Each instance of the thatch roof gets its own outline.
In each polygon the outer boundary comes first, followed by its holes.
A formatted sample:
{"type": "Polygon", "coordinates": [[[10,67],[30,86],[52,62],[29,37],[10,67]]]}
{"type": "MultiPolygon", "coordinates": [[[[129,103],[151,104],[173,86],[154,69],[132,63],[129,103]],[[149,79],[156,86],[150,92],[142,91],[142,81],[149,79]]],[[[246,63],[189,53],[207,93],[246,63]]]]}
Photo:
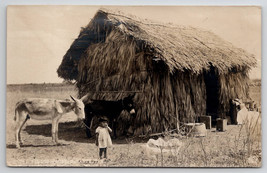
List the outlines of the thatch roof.
{"type": "Polygon", "coordinates": [[[59,76],[65,79],[77,79],[78,73],[77,66],[82,55],[90,45],[100,42],[105,42],[108,35],[112,30],[116,30],[128,37],[135,40],[138,46],[137,51],[142,50],[140,51],[146,50],[146,53],[152,55],[154,61],[161,60],[167,65],[169,71],[173,73],[176,71],[190,71],[197,74],[206,69],[209,69],[211,65],[218,69],[218,73],[227,73],[233,69],[240,70],[249,69],[256,64],[255,57],[242,49],[237,48],[230,43],[222,39],[211,32],[191,27],[176,26],[171,24],[166,25],[166,24],[155,23],[148,20],[142,20],[136,17],[118,13],[111,12],[101,9],[96,14],[89,24],[81,30],[79,37],[75,40],[65,55],[57,72],[59,76]]]}

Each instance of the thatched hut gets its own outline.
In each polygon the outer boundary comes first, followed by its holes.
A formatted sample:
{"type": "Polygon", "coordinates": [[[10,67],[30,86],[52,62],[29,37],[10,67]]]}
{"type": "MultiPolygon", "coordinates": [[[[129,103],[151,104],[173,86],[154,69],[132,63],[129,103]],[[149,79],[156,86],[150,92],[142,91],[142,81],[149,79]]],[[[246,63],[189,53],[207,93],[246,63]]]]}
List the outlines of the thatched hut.
{"type": "Polygon", "coordinates": [[[191,27],[187,27],[162,24],[140,19],[136,17],[118,13],[110,12],[106,10],[99,10],[87,26],[82,29],[78,37],[73,43],[65,55],[60,66],[57,71],[59,76],[67,80],[76,80],[80,97],[87,94],[93,99],[118,100],[132,92],[136,93],[134,100],[136,105],[137,113],[135,120],[131,123],[134,134],[141,134],[159,132],[176,128],[179,123],[195,121],[197,116],[210,114],[214,118],[227,116],[229,109],[229,100],[233,98],[248,98],[248,72],[252,66],[256,63],[254,56],[249,54],[243,50],[235,47],[230,43],[220,38],[211,32],[191,27]]]}

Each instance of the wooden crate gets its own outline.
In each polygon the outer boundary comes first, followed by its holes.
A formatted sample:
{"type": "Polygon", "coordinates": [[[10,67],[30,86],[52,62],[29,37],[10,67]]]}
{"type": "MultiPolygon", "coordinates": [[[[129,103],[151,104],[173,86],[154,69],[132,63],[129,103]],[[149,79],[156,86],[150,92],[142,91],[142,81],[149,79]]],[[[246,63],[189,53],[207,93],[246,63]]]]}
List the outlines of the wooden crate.
{"type": "Polygon", "coordinates": [[[227,129],[227,119],[223,119],[219,118],[217,120],[216,126],[216,130],[219,131],[226,131],[227,129]]]}
{"type": "Polygon", "coordinates": [[[211,129],[212,127],[211,120],[211,116],[200,116],[199,118],[199,122],[202,123],[204,123],[206,127],[206,129],[211,129]]]}

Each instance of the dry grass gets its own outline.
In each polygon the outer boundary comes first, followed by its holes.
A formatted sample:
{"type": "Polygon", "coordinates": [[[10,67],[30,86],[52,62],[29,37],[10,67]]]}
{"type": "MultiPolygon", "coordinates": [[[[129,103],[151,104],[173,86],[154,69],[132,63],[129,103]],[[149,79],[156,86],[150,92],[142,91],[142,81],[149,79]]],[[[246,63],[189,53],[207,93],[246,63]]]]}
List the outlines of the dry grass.
{"type": "MultiPolygon", "coordinates": [[[[93,139],[88,141],[83,129],[72,127],[76,123],[72,123],[76,118],[74,114],[68,114],[60,121],[62,122],[59,126],[59,138],[62,145],[58,146],[54,146],[51,139],[50,132],[51,125],[48,125],[49,122],[43,122],[30,120],[27,124],[27,128],[22,131],[22,139],[24,139],[24,147],[17,149],[14,148],[13,114],[15,102],[20,99],[26,97],[51,97],[61,99],[68,98],[70,93],[74,95],[76,92],[73,87],[59,87],[59,90],[54,87],[48,87],[44,86],[27,86],[35,92],[21,85],[20,90],[8,87],[7,91],[6,140],[7,147],[6,150],[6,158],[9,166],[63,166],[96,167],[100,166],[117,167],[207,167],[257,167],[261,166],[261,145],[260,126],[228,126],[227,132],[216,132],[214,128],[207,132],[207,136],[202,138],[190,138],[182,137],[181,140],[184,143],[179,152],[174,152],[170,154],[162,154],[156,157],[146,155],[143,147],[147,139],[121,139],[113,140],[114,145],[108,149],[108,156],[111,161],[105,162],[97,160],[98,152],[93,139]]],[[[258,92],[260,88],[254,88],[253,90],[255,97],[259,101],[258,92]]]]}

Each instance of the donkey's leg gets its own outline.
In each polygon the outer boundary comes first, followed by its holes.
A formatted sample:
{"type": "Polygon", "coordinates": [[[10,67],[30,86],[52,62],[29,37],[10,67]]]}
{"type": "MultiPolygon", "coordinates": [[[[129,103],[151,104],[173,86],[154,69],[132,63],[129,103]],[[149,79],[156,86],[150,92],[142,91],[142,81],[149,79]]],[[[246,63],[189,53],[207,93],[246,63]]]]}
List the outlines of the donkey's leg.
{"type": "Polygon", "coordinates": [[[15,130],[15,137],[16,147],[19,148],[20,148],[20,139],[21,141],[20,136],[20,132],[23,125],[25,124],[23,120],[24,115],[26,115],[26,113],[22,112],[16,112],[16,116],[15,121],[16,121],[15,130]]]}
{"type": "Polygon", "coordinates": [[[23,127],[27,121],[29,118],[30,120],[30,116],[27,114],[25,119],[21,125],[19,129],[18,136],[20,145],[22,145],[21,135],[21,131],[23,127]]]}
{"type": "Polygon", "coordinates": [[[19,138],[20,134],[19,136],[20,131],[20,127],[22,124],[23,123],[19,121],[21,120],[16,120],[15,135],[15,140],[17,149],[18,148],[20,148],[20,143],[19,138]]]}
{"type": "Polygon", "coordinates": [[[54,119],[52,119],[52,130],[51,128],[52,140],[53,142],[57,142],[55,141],[56,137],[56,127],[57,121],[54,117],[54,119]]]}
{"type": "Polygon", "coordinates": [[[58,130],[59,118],[56,120],[56,123],[55,127],[56,125],[55,130],[55,143],[58,144],[59,143],[58,140],[58,130]]]}
{"type": "Polygon", "coordinates": [[[114,139],[118,138],[117,137],[116,128],[117,130],[117,121],[114,119],[112,123],[112,128],[114,136],[114,139]]]}
{"type": "Polygon", "coordinates": [[[91,138],[92,137],[91,130],[93,126],[93,122],[92,119],[93,115],[91,114],[86,114],[85,123],[87,127],[86,128],[86,134],[88,138],[91,138]]]}

